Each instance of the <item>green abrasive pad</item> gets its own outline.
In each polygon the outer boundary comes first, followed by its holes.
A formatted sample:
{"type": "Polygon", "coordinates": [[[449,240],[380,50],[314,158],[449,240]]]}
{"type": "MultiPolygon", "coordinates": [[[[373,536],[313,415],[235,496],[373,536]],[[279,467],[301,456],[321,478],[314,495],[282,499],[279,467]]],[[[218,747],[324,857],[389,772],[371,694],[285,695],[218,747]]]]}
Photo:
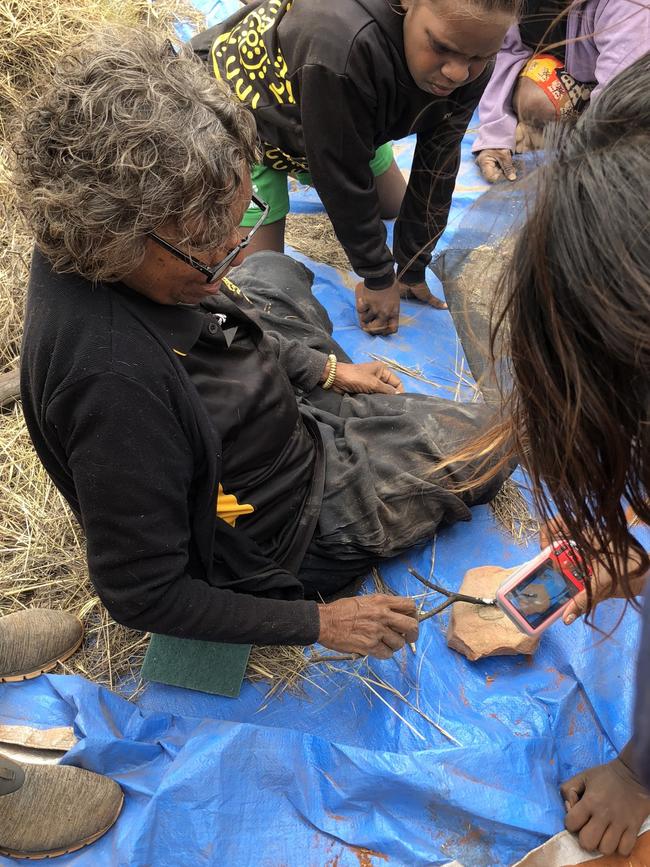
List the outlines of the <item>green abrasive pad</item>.
{"type": "Polygon", "coordinates": [[[222,643],[178,638],[156,634],[152,634],[142,668],[143,679],[234,698],[239,695],[252,645],[222,643]]]}

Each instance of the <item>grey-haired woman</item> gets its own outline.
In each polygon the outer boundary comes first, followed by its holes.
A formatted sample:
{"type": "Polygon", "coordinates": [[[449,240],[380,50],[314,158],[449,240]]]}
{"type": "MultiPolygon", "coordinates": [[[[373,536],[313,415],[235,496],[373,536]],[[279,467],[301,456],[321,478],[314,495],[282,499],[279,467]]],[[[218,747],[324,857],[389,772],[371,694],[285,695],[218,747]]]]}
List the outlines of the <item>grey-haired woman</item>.
{"type": "Polygon", "coordinates": [[[192,638],[237,642],[309,644],[318,641],[333,649],[385,658],[418,636],[413,600],[375,594],[316,603],[365,573],[370,564],[432,537],[440,525],[470,519],[469,505],[489,499],[498,484],[462,500],[447,485],[473,469],[462,465],[436,473],[439,456],[483,426],[483,408],[404,393],[398,378],[380,363],[353,365],[331,338],[331,322],[310,291],[310,272],[280,254],[259,254],[231,273],[243,247],[237,227],[251,199],[250,167],[257,157],[253,118],[192,56],[149,32],[110,29],[69,55],[25,121],[16,143],[16,178],[21,204],[37,239],[28,296],[22,359],[22,391],[26,421],[38,454],[85,529],[90,577],[114,619],[133,628],[192,638]]]}

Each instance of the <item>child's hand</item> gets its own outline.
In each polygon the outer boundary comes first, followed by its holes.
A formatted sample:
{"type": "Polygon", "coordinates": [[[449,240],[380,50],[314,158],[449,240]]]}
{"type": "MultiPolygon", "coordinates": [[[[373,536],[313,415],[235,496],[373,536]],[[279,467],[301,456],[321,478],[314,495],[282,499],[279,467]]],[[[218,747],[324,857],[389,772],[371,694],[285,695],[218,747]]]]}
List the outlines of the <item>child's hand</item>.
{"type": "Polygon", "coordinates": [[[435,308],[436,309],[448,309],[448,304],[432,294],[426,282],[419,283],[410,285],[398,280],[400,296],[403,298],[412,298],[435,308]]]}
{"type": "Polygon", "coordinates": [[[479,151],[477,155],[476,160],[478,166],[484,179],[491,184],[506,179],[510,181],[516,180],[517,176],[512,159],[512,153],[510,149],[503,149],[492,148],[479,151]]]}
{"type": "Polygon", "coordinates": [[[616,853],[627,857],[632,850],[642,823],[650,813],[650,796],[621,758],[619,757],[609,763],[591,768],[575,776],[563,784],[560,790],[566,806],[565,826],[570,831],[577,834],[581,846],[588,851],[598,851],[605,855],[616,853]]]}
{"type": "Polygon", "coordinates": [[[376,335],[392,334],[397,332],[399,321],[400,295],[397,280],[389,288],[382,290],[370,290],[366,288],[362,280],[355,288],[356,302],[356,307],[359,318],[360,327],[369,334],[376,335]]]}
{"type": "Polygon", "coordinates": [[[515,153],[520,154],[532,151],[543,149],[543,131],[537,127],[521,122],[517,124],[515,135],[515,153]]]}

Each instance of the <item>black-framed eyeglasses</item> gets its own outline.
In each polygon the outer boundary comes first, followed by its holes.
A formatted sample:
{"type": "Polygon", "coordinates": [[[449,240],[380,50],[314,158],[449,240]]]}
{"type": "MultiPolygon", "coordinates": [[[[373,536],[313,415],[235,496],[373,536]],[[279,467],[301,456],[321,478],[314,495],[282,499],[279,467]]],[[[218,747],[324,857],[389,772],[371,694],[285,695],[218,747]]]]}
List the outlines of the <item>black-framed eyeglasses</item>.
{"type": "Polygon", "coordinates": [[[270,206],[253,194],[250,202],[261,211],[261,215],[245,237],[218,263],[213,266],[209,266],[179,249],[153,232],[147,233],[150,238],[173,255],[206,276],[208,284],[213,283],[223,276],[239,253],[250,243],[254,235],[263,224],[270,210],[270,206]]]}

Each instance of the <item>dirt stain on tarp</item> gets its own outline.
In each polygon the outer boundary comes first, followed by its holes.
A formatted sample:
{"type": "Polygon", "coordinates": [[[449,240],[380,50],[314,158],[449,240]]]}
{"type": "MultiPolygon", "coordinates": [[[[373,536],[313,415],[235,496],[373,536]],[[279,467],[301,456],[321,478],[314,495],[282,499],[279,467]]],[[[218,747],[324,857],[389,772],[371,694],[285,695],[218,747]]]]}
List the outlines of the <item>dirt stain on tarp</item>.
{"type": "Polygon", "coordinates": [[[360,867],[374,867],[375,863],[373,859],[376,858],[388,863],[388,856],[382,853],[362,847],[349,846],[348,848],[355,854],[359,862],[360,867]]]}
{"type": "MultiPolygon", "coordinates": [[[[347,844],[343,844],[345,850],[352,852],[357,858],[359,863],[359,867],[377,867],[377,862],[373,859],[378,859],[384,862],[388,862],[388,856],[382,853],[362,847],[351,846],[347,844]]],[[[341,852],[329,858],[325,863],[324,867],[340,867],[342,854],[341,852]]]]}
{"type": "MultiPolygon", "coordinates": [[[[312,856],[318,857],[315,853],[316,848],[321,850],[321,855],[318,859],[317,865],[310,859],[310,867],[341,867],[341,860],[346,852],[352,853],[357,859],[360,867],[379,867],[377,861],[389,863],[389,857],[384,853],[361,846],[355,846],[345,842],[338,837],[317,832],[314,837],[311,849],[312,856]]],[[[328,812],[329,817],[336,820],[346,820],[348,817],[338,815],[328,812]]],[[[350,863],[347,858],[344,863],[350,863]]]]}
{"type": "Polygon", "coordinates": [[[484,838],[483,834],[479,829],[468,827],[468,829],[464,835],[457,840],[457,844],[462,846],[475,845],[483,842],[484,838]]]}
{"type": "Polygon", "coordinates": [[[557,688],[567,679],[567,675],[561,672],[557,668],[550,666],[545,669],[548,674],[552,675],[553,679],[553,688],[557,688]]]}

